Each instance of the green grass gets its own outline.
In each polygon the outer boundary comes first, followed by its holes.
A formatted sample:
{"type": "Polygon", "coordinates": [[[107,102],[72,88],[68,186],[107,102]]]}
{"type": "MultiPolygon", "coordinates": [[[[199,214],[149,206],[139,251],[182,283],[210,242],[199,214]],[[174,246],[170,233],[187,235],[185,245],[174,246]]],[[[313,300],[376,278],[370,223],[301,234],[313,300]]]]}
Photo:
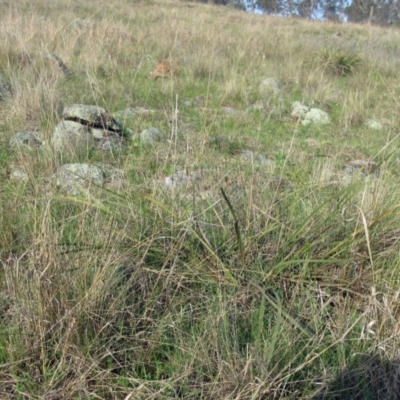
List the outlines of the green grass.
{"type": "Polygon", "coordinates": [[[274,19],[203,4],[169,1],[102,3],[57,0],[50,4],[24,0],[15,5],[0,5],[3,21],[0,30],[0,69],[13,87],[13,97],[0,104],[0,397],[4,399],[313,399],[389,399],[397,397],[396,366],[398,362],[399,210],[398,151],[398,31],[372,27],[274,19]],[[154,112],[125,119],[124,125],[136,133],[153,126],[164,133],[164,139],[150,146],[135,138],[119,156],[96,152],[58,155],[51,146],[52,134],[64,107],[73,103],[96,104],[113,112],[141,106],[154,112]],[[52,176],[66,162],[104,163],[125,171],[123,186],[107,185],[79,198],[64,195],[56,188],[52,176]],[[327,111],[333,123],[328,126],[303,126],[291,117],[293,100],[327,111]],[[37,151],[11,150],[7,139],[21,129],[36,131],[46,145],[37,151]],[[178,79],[151,81],[148,76],[160,58],[172,58],[182,71],[178,79]],[[380,175],[346,177],[343,166],[356,159],[377,161],[380,175]],[[169,191],[162,183],[166,175],[202,173],[204,177],[187,188],[169,191]],[[259,86],[269,76],[280,80],[281,91],[278,95],[263,94],[259,86]],[[73,72],[67,77],[45,58],[47,50],[58,55],[73,72]],[[274,161],[273,167],[240,159],[246,149],[274,161]],[[369,117],[382,122],[384,129],[375,132],[364,125],[369,117]],[[16,169],[25,171],[30,179],[25,183],[11,179],[16,169]]]}

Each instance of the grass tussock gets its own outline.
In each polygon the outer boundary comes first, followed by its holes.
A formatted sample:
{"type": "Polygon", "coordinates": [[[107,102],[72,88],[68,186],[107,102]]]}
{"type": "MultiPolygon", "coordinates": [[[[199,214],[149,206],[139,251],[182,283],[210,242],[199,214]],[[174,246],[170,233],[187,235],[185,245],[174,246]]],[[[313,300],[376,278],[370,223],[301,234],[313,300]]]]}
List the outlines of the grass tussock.
{"type": "Polygon", "coordinates": [[[398,117],[398,31],[366,26],[342,25],[251,15],[228,8],[179,1],[97,2],[21,0],[16,4],[0,4],[0,88],[8,92],[0,97],[0,393],[2,399],[323,399],[395,399],[398,394],[396,365],[398,361],[399,263],[398,117]],[[112,113],[139,106],[151,111],[124,117],[121,122],[136,133],[153,126],[164,133],[163,140],[148,147],[142,140],[131,140],[121,154],[93,151],[59,155],[52,147],[52,135],[64,107],[76,103],[100,105],[112,113]],[[123,177],[121,185],[109,179],[104,188],[92,188],[79,198],[62,194],[54,185],[53,173],[66,162],[83,162],[118,169],[123,177]],[[332,124],[304,126],[290,116],[294,100],[327,111],[332,124]],[[17,130],[33,130],[45,143],[40,149],[12,149],[7,141],[17,130]],[[148,79],[159,60],[173,61],[181,73],[175,78],[148,79]],[[167,189],[164,178],[184,176],[188,184],[174,190],[167,189]],[[270,76],[279,81],[279,91],[267,91],[260,86],[270,76]],[[379,121],[383,128],[377,132],[366,124],[370,118],[379,121]],[[17,170],[26,173],[24,180],[15,179],[17,170]],[[352,167],[354,160],[365,162],[363,168],[352,167]]]}

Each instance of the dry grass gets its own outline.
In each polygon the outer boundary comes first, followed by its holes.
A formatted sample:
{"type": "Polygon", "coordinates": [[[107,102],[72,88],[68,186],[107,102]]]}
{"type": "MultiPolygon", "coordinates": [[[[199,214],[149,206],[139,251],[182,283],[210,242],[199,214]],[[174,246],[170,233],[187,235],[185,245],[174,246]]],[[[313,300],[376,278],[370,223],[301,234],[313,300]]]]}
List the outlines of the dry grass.
{"type": "Polygon", "coordinates": [[[339,390],[346,399],[364,398],[397,399],[399,278],[398,129],[399,31],[373,27],[310,22],[252,15],[221,7],[171,0],[99,2],[22,0],[15,4],[0,3],[0,72],[12,86],[13,96],[0,104],[0,263],[0,398],[5,399],[222,399],[335,398],[339,390]],[[122,155],[78,154],[62,158],[52,150],[51,138],[64,106],[74,103],[98,104],[113,112],[138,105],[155,111],[123,122],[137,133],[153,125],[165,132],[165,141],[148,148],[135,140],[122,155]],[[107,163],[124,170],[128,180],[122,186],[79,199],[62,196],[50,183],[52,175],[63,162],[107,163]],[[290,113],[294,99],[328,111],[333,121],[329,126],[305,128],[292,120],[290,113]],[[36,151],[11,151],[6,143],[16,130],[34,130],[47,144],[36,151]],[[380,172],[363,179],[362,173],[344,181],[343,166],[354,159],[375,160],[380,172]],[[202,177],[181,191],[168,191],[162,184],[165,176],[182,171],[202,177]],[[179,78],[153,81],[148,77],[160,59],[171,59],[180,69],[179,78]],[[267,97],[258,86],[268,77],[277,77],[281,83],[280,94],[267,97]],[[251,150],[275,161],[264,167],[240,158],[242,150],[251,150]],[[30,175],[27,184],[9,179],[16,165],[30,175]],[[369,117],[383,122],[384,130],[374,131],[364,126],[369,117]],[[55,54],[69,68],[65,71],[51,54],[55,54]]]}

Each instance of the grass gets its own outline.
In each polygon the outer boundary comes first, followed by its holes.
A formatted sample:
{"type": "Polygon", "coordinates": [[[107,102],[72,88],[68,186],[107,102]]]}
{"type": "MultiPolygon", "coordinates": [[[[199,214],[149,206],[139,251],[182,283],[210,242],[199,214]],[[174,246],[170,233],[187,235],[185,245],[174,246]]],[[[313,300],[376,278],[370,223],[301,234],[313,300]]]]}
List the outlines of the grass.
{"type": "Polygon", "coordinates": [[[222,7],[170,0],[105,2],[58,0],[50,2],[21,0],[16,4],[0,4],[0,71],[14,94],[0,103],[0,374],[1,399],[312,399],[397,399],[399,263],[398,145],[399,31],[390,28],[320,23],[252,15],[222,7]],[[120,156],[96,152],[60,156],[51,147],[51,138],[64,106],[75,103],[96,104],[112,112],[140,106],[152,111],[123,121],[136,133],[153,126],[164,132],[164,140],[148,147],[139,140],[132,141],[120,156]],[[53,184],[52,175],[65,162],[105,163],[125,172],[122,186],[105,185],[80,198],[62,195],[53,184]],[[330,126],[303,126],[290,117],[294,100],[327,111],[332,119],[330,126]],[[42,149],[30,151],[10,150],[7,140],[18,130],[33,130],[46,142],[42,149]],[[153,81],[148,78],[158,59],[172,58],[182,71],[178,79],[153,81]],[[361,173],[346,177],[342,167],[354,159],[375,161],[380,171],[365,178],[361,173]],[[163,185],[165,176],[182,172],[203,177],[189,187],[170,191],[163,185]],[[264,93],[259,86],[267,77],[276,77],[280,82],[280,94],[264,93]],[[272,161],[265,165],[239,157],[245,149],[272,161]],[[46,57],[48,51],[59,56],[71,71],[66,77],[57,65],[46,57]],[[373,117],[385,126],[381,131],[373,131],[364,124],[373,117]],[[11,178],[16,168],[28,174],[27,184],[11,178]]]}

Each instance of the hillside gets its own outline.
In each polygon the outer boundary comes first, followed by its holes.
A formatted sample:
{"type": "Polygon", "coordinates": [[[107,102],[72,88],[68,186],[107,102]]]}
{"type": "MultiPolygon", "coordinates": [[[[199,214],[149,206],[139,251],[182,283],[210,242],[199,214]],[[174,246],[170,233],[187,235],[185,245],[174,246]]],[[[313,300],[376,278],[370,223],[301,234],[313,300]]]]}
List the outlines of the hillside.
{"type": "Polygon", "coordinates": [[[225,7],[170,0],[133,1],[23,0],[0,3],[0,238],[0,399],[397,399],[400,392],[397,376],[399,353],[400,152],[399,148],[400,30],[253,15],[225,7]]]}

